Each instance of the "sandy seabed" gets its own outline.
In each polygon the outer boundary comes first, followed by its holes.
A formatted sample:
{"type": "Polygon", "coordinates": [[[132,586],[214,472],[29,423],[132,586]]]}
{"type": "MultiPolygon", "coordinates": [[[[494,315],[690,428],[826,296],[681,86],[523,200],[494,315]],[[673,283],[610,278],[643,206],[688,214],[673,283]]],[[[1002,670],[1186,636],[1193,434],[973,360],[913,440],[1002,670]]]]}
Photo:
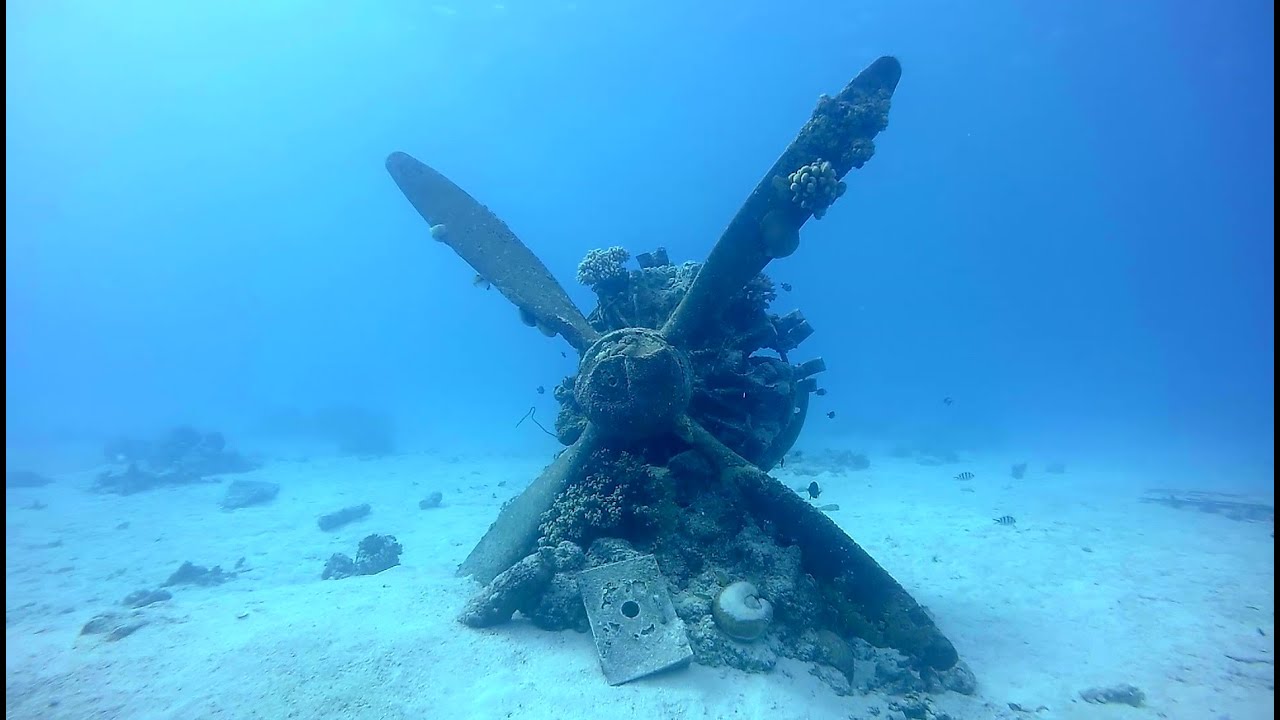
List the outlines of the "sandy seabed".
{"type": "MultiPolygon", "coordinates": [[[[590,635],[542,632],[521,619],[489,631],[470,630],[454,619],[476,586],[453,572],[507,500],[542,469],[543,459],[454,458],[424,454],[368,460],[277,461],[240,478],[278,482],[282,491],[271,504],[226,513],[217,507],[227,483],[184,486],[124,497],[86,493],[94,473],[63,475],[51,486],[6,491],[6,717],[84,720],[103,718],[674,718],[900,718],[882,695],[838,696],[801,662],[783,660],[767,675],[693,666],[612,688],[604,682],[590,635]],[[127,612],[120,600],[134,590],[157,587],[184,561],[230,569],[243,557],[245,570],[223,586],[172,588],[173,599],[137,611],[147,624],[118,642],[79,633],[87,621],[104,611],[127,612]],[[360,539],[371,533],[393,534],[404,546],[401,566],[373,576],[322,582],[320,574],[331,553],[353,554],[360,539]],[[317,529],[318,515],[367,501],[371,516],[332,532],[317,529]],[[444,494],[442,507],[421,511],[416,503],[435,489],[444,494]]],[[[1143,483],[1074,469],[1067,475],[1010,480],[1004,458],[927,468],[906,460],[875,458],[869,470],[816,476],[826,489],[819,502],[841,505],[831,515],[929,610],[978,678],[977,696],[933,695],[933,709],[959,720],[1030,718],[1240,720],[1274,717],[1274,526],[1136,502],[1143,483]],[[1127,683],[1145,691],[1145,708],[1083,702],[1081,689],[1127,683]],[[962,468],[976,474],[967,484],[949,479],[962,468]],[[1004,514],[1018,519],[1012,528],[992,522],[1004,514]]],[[[811,478],[783,468],[777,475],[789,485],[806,485],[811,478]]]]}

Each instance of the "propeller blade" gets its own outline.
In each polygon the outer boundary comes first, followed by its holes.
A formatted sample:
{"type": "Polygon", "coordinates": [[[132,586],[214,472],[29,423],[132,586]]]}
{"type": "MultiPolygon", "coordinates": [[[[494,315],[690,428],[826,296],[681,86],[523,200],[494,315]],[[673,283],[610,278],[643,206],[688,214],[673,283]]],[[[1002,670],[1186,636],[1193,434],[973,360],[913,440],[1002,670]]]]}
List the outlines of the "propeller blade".
{"type": "Polygon", "coordinates": [[[716,244],[686,295],[661,331],[676,346],[687,347],[704,322],[713,322],[730,298],[773,259],[788,256],[798,247],[800,227],[816,212],[825,212],[825,205],[801,204],[791,187],[791,176],[811,163],[829,162],[830,188],[841,186],[838,181],[854,168],[860,168],[874,153],[873,138],[885,127],[890,100],[902,73],[897,59],[883,56],[863,71],[834,98],[822,97],[812,116],[748,198],[716,244]]]}
{"type": "Polygon", "coordinates": [[[942,670],[952,667],[959,660],[955,648],[905,589],[826,514],[818,510],[795,492],[736,454],[686,415],[677,425],[677,435],[702,452],[740,492],[750,513],[785,543],[797,545],[801,549],[803,568],[818,581],[833,588],[846,612],[851,610],[866,623],[860,629],[874,628],[876,635],[863,638],[877,646],[895,648],[919,664],[942,670]]]}
{"type": "Polygon", "coordinates": [[[449,246],[483,278],[519,308],[523,320],[549,335],[560,334],[579,352],[583,352],[598,336],[551,273],[532,251],[520,241],[502,220],[443,175],[405,153],[395,151],[386,159],[386,168],[404,195],[432,228],[432,236],[449,246]]]}
{"type": "Polygon", "coordinates": [[[472,576],[484,585],[533,551],[542,517],[570,481],[582,474],[585,463],[601,446],[600,433],[593,425],[588,424],[579,438],[567,448],[518,496],[503,506],[497,518],[458,569],[458,576],[472,576]]]}

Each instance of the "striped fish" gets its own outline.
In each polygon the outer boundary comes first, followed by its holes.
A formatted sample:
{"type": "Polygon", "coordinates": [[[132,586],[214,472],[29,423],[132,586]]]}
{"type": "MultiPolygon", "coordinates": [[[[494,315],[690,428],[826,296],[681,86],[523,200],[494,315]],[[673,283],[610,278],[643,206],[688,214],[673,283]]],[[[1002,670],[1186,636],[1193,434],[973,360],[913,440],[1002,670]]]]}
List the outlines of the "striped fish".
{"type": "Polygon", "coordinates": [[[961,481],[966,481],[971,480],[976,476],[971,472],[966,471],[960,473],[954,477],[954,480],[961,481]]]}
{"type": "Polygon", "coordinates": [[[1012,526],[1016,524],[1016,519],[1009,515],[1005,515],[994,519],[994,523],[1004,526],[1012,526]]]}

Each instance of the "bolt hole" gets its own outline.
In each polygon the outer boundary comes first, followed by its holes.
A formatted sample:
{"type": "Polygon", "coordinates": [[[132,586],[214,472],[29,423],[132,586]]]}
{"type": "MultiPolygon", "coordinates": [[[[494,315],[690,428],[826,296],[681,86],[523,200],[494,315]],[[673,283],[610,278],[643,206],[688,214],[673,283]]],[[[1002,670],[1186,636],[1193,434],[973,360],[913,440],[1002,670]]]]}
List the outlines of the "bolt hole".
{"type": "Polygon", "coordinates": [[[628,618],[634,618],[639,615],[640,609],[639,604],[632,600],[628,600],[623,603],[620,609],[623,615],[628,618]]]}

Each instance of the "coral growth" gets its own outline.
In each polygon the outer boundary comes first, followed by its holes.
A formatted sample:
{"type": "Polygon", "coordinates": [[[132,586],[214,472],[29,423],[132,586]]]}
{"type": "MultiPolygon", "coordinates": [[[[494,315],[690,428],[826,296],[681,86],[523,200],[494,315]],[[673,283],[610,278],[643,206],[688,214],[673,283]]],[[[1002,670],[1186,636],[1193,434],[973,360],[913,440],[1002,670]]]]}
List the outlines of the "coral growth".
{"type": "Polygon", "coordinates": [[[341,579],[358,575],[373,575],[399,565],[399,557],[404,549],[394,536],[371,534],[363,539],[360,543],[354,560],[342,553],[333,554],[327,562],[322,575],[322,579],[341,579]]]}
{"type": "Polygon", "coordinates": [[[631,257],[623,247],[616,246],[605,249],[592,249],[580,263],[577,269],[577,278],[578,282],[594,289],[614,283],[626,278],[628,273],[623,264],[631,257]]]}
{"type": "Polygon", "coordinates": [[[846,184],[838,179],[834,167],[827,161],[817,160],[799,168],[788,176],[789,188],[793,202],[812,212],[815,218],[820,219],[824,216],[827,210],[846,190],[846,184]]]}
{"type": "Polygon", "coordinates": [[[539,545],[554,546],[566,540],[586,547],[596,538],[608,536],[633,537],[650,537],[660,528],[665,509],[668,514],[671,501],[671,487],[666,471],[649,467],[642,459],[625,452],[603,450],[592,458],[583,477],[566,488],[544,515],[539,545]]]}

